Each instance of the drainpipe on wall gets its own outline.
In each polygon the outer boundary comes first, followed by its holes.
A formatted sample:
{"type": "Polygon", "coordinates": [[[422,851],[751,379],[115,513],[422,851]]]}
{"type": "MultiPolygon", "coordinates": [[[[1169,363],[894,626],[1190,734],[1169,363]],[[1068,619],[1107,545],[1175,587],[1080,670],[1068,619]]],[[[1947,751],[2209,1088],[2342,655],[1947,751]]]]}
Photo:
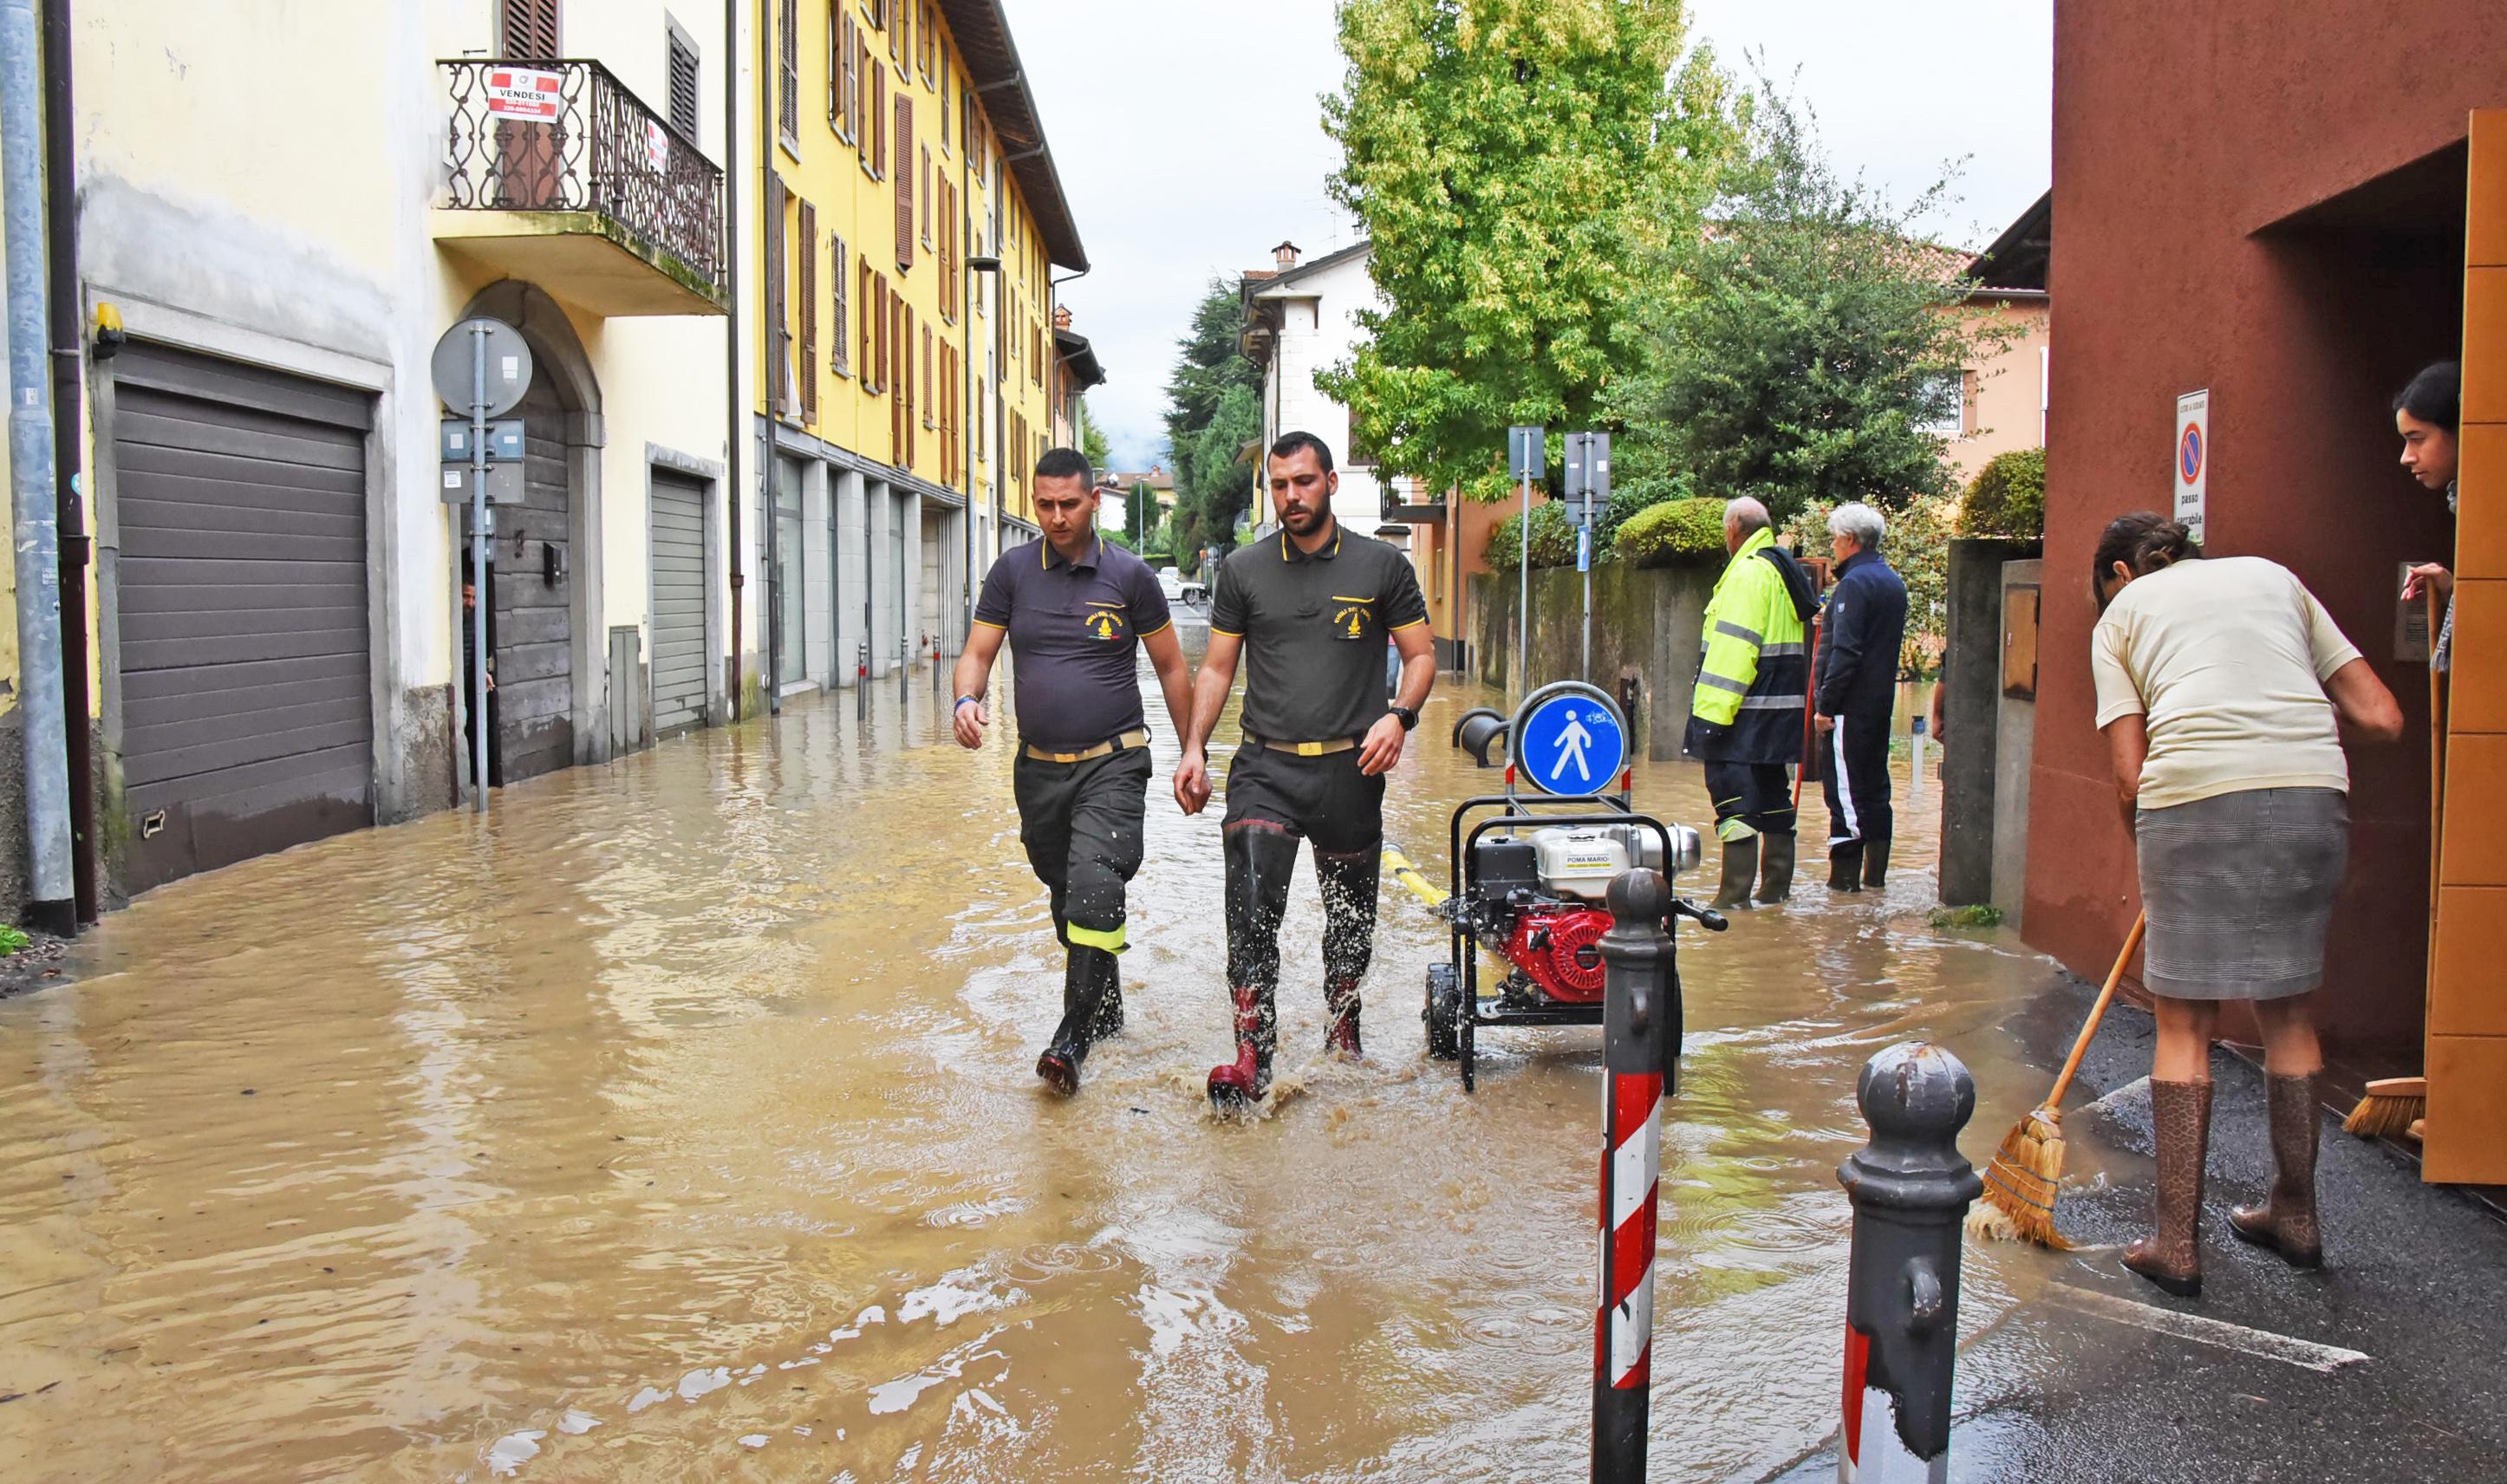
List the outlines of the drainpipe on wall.
{"type": "Polygon", "coordinates": [[[63,714],[56,509],[46,482],[54,478],[54,431],[46,383],[46,286],[40,35],[34,0],[0,0],[0,212],[4,212],[10,380],[9,434],[20,672],[18,682],[28,849],[28,924],[64,937],[77,931],[63,714]]]}
{"type": "Polygon", "coordinates": [[[49,308],[55,447],[55,506],[58,534],[59,614],[74,901],[79,923],[93,923],[98,914],[96,804],[91,733],[87,568],[91,553],[82,498],[81,283],[78,271],[70,0],[44,0],[43,19],[49,308]]]}
{"type": "Polygon", "coordinates": [[[745,434],[740,384],[741,359],[738,333],[740,327],[737,139],[739,104],[737,28],[742,0],[725,0],[724,67],[724,283],[732,310],[726,320],[726,472],[725,492],[729,619],[728,713],[732,722],[741,719],[743,692],[742,650],[744,573],[742,544],[742,459],[739,452],[745,434]]]}

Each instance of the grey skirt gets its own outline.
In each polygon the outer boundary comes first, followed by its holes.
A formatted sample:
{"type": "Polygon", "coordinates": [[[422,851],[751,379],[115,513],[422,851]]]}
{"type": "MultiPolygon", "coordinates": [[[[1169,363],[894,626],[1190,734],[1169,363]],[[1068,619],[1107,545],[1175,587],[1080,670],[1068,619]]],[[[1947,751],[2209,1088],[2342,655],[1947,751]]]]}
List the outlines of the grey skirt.
{"type": "Polygon", "coordinates": [[[2139,882],[2148,921],[2144,982],[2151,994],[2184,999],[2271,999],[2306,994],[2321,982],[2326,933],[2336,892],[2346,867],[2348,822],[2345,794],[2331,788],[2281,788],[2239,791],[2136,814],[2139,882]]]}

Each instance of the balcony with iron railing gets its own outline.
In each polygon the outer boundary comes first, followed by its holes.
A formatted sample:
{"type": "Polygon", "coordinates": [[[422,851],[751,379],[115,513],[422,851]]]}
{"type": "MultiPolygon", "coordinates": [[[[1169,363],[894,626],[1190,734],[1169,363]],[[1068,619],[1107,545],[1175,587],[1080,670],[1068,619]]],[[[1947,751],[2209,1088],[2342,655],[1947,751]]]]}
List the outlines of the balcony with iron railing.
{"type": "Polygon", "coordinates": [[[604,316],[726,314],[723,173],[688,138],[651,111],[598,61],[509,61],[463,58],[440,62],[448,83],[447,192],[434,216],[434,236],[446,250],[512,277],[525,279],[604,316]]]}
{"type": "Polygon", "coordinates": [[[1431,498],[1418,479],[1403,476],[1384,481],[1381,492],[1381,519],[1386,522],[1417,525],[1442,523],[1449,516],[1444,500],[1431,498]]]}

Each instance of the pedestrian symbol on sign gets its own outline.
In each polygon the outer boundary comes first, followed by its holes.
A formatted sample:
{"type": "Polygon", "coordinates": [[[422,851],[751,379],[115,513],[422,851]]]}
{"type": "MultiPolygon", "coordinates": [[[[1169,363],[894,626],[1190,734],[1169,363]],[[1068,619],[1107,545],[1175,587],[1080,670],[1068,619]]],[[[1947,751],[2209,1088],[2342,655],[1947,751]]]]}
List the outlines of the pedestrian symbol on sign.
{"type": "Polygon", "coordinates": [[[1612,786],[1628,759],[1627,730],[1610,700],[1596,688],[1577,682],[1561,682],[1535,692],[1519,709],[1512,729],[1512,753],[1527,781],[1546,793],[1568,797],[1590,796],[1612,786]]]}

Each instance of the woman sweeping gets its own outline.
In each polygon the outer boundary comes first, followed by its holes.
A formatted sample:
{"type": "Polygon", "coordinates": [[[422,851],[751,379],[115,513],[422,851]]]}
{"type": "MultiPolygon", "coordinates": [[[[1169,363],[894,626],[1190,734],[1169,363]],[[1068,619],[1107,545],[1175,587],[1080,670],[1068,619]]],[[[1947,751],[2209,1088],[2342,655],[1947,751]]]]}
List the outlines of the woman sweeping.
{"type": "Polygon", "coordinates": [[[2158,1172],[2156,1235],[2127,1249],[2123,1263],[2173,1294],[2200,1292],[2199,1214],[2211,1103],[2209,1053],[2222,1000],[2252,1001],[2262,1028],[2275,1179],[2266,1205],[2233,1212],[2232,1231],[2305,1268],[2322,1263],[2312,1185],[2319,1117],[2314,1085],[2321,1067],[2309,997],[2321,980],[2328,917],[2347,860],[2347,777],[2336,713],[2362,737],[2386,742],[2401,735],[2401,714],[2388,690],[2291,571],[2259,557],[2203,560],[2183,526],[2144,512],[2112,522],[2096,548],[2093,588],[2103,613],[2093,632],[2091,659],[2098,709],[2127,827],[2135,833],[2147,929],[2144,983],[2156,1000],[2158,1037],[2151,1087],[2158,1172]]]}

